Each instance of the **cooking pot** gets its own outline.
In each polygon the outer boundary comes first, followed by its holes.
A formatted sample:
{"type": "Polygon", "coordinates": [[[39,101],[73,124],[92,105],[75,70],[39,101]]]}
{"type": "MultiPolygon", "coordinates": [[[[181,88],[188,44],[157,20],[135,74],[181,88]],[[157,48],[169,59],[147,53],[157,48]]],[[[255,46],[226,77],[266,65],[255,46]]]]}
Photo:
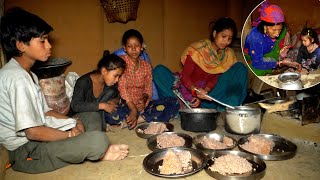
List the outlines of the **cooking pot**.
{"type": "Polygon", "coordinates": [[[183,130],[195,132],[207,132],[215,130],[217,126],[216,120],[217,118],[218,112],[214,109],[196,108],[192,108],[194,109],[183,109],[179,110],[179,113],[181,117],[181,127],[183,130]]]}
{"type": "Polygon", "coordinates": [[[235,106],[235,109],[226,108],[226,113],[225,130],[230,133],[233,134],[243,135],[252,134],[256,134],[260,132],[261,124],[261,109],[257,107],[249,106],[235,106]]]}
{"type": "Polygon", "coordinates": [[[301,90],[303,87],[301,80],[301,75],[299,73],[291,72],[287,72],[280,74],[278,77],[279,82],[279,86],[281,89],[288,90],[301,90]]]}

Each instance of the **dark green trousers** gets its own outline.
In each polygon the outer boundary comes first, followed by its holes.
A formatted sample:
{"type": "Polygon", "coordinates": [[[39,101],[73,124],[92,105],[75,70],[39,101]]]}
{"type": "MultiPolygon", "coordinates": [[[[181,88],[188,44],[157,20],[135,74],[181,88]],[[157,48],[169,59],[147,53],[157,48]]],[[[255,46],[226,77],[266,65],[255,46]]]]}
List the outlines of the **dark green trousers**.
{"type": "Polygon", "coordinates": [[[86,112],[75,115],[76,117],[80,117],[86,129],[86,132],[78,136],[70,138],[63,140],[52,142],[44,142],[30,141],[13,151],[9,151],[10,162],[14,170],[23,172],[28,173],[40,173],[52,171],[61,168],[70,164],[74,164],[81,163],[86,159],[94,161],[99,160],[104,154],[109,145],[109,140],[105,133],[101,131],[101,117],[100,113],[96,112],[86,112]]]}

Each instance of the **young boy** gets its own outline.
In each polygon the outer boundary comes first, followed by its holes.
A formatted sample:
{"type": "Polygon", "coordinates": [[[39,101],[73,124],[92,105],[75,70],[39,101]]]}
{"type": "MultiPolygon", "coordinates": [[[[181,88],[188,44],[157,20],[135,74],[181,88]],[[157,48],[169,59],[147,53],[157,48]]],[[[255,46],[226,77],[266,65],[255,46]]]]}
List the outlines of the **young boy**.
{"type": "Polygon", "coordinates": [[[67,117],[54,111],[48,107],[43,94],[38,83],[38,79],[36,75],[30,71],[31,68],[36,61],[46,61],[51,53],[51,45],[48,40],[48,34],[54,29],[39,17],[20,8],[12,8],[1,19],[0,29],[1,33],[1,42],[5,51],[6,58],[11,60],[0,70],[0,141],[9,151],[9,159],[13,169],[19,171],[30,173],[39,173],[51,171],[75,163],[80,163],[87,159],[95,161],[98,160],[120,160],[125,158],[128,153],[128,146],[123,144],[117,145],[110,145],[107,136],[101,130],[100,114],[93,112],[84,113],[77,115],[81,120],[67,117]]]}

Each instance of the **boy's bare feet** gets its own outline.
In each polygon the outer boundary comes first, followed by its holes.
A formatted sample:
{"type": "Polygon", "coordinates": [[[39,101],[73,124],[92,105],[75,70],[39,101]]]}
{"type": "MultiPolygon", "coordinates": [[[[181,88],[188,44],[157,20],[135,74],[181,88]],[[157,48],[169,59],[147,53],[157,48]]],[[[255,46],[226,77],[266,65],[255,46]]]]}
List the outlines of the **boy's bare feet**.
{"type": "Polygon", "coordinates": [[[128,145],[124,144],[113,144],[115,145],[110,145],[107,150],[104,156],[101,160],[107,160],[112,161],[117,160],[121,160],[127,157],[127,156],[129,152],[128,147],[129,149],[128,145]]]}

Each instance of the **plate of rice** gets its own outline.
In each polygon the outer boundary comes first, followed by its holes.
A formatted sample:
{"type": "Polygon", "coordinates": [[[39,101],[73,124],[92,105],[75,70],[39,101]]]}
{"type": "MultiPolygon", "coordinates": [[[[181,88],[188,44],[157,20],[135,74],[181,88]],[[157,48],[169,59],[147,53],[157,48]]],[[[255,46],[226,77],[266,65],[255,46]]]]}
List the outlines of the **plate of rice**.
{"type": "Polygon", "coordinates": [[[138,137],[146,139],[153,135],[158,134],[160,134],[164,132],[173,132],[174,128],[174,127],[171,123],[165,122],[151,122],[149,123],[144,123],[136,127],[135,131],[138,137]]]}
{"type": "Polygon", "coordinates": [[[214,151],[223,150],[230,150],[236,147],[237,145],[237,141],[233,138],[232,137],[216,133],[202,133],[193,137],[193,143],[196,147],[198,149],[202,151],[207,154],[208,154],[214,151]]]}
{"type": "Polygon", "coordinates": [[[178,147],[172,147],[174,148],[159,149],[151,153],[144,158],[143,162],[143,166],[146,171],[151,174],[156,176],[170,178],[184,177],[192,175],[200,171],[206,166],[207,162],[207,158],[205,154],[199,150],[190,148],[178,147]]]}
{"type": "Polygon", "coordinates": [[[263,178],[265,174],[266,166],[265,162],[256,156],[243,152],[239,151],[227,150],[217,151],[211,153],[207,155],[208,161],[207,165],[205,168],[206,173],[210,176],[216,179],[230,179],[235,180],[254,179],[258,180],[263,178]]]}
{"type": "Polygon", "coordinates": [[[255,155],[264,160],[284,160],[289,159],[295,156],[297,150],[297,146],[295,144],[288,140],[284,138],[277,135],[267,134],[251,134],[253,135],[248,135],[239,139],[238,142],[238,146],[240,150],[251,154],[255,155]]]}
{"type": "Polygon", "coordinates": [[[180,147],[191,148],[192,146],[192,137],[187,134],[183,133],[171,132],[163,132],[165,133],[157,134],[152,136],[147,139],[147,145],[149,149],[153,151],[157,149],[161,149],[175,147],[180,147]]]}

